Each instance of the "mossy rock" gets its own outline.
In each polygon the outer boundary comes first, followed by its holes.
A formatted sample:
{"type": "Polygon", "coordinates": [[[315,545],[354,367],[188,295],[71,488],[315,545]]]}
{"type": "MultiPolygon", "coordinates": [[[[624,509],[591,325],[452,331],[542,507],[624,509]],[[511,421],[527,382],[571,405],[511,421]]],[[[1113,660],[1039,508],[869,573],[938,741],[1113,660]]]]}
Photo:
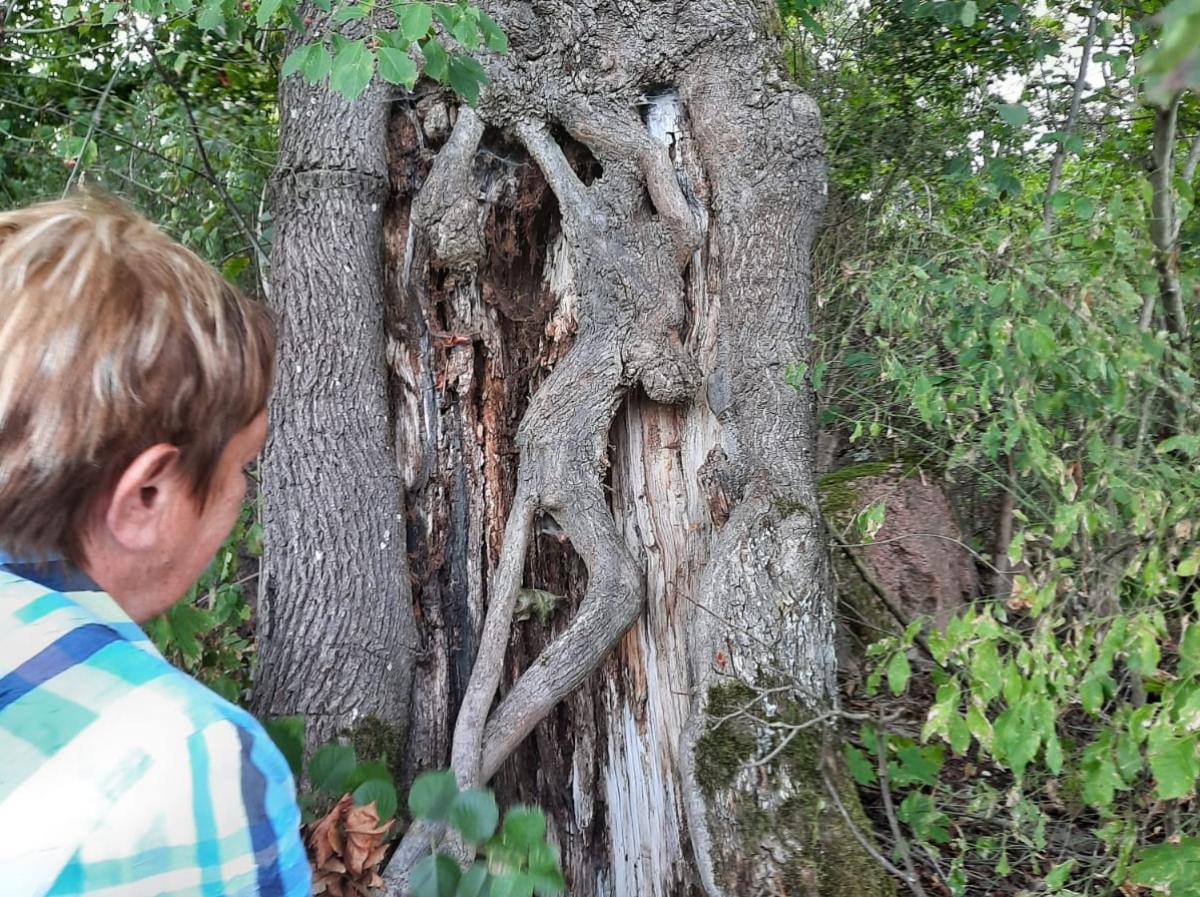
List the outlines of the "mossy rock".
{"type": "Polygon", "coordinates": [[[847,514],[856,512],[859,495],[856,482],[865,478],[897,476],[909,476],[918,466],[913,462],[898,460],[867,461],[840,468],[823,476],[818,480],[817,487],[823,513],[831,521],[843,519],[847,514]]]}

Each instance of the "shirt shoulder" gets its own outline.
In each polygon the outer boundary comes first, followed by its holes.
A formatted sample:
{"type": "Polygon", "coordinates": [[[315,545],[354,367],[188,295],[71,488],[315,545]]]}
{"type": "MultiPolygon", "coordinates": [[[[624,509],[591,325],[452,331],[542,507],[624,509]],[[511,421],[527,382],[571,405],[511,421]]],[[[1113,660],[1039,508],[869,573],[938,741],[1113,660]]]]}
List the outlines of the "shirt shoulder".
{"type": "Polygon", "coordinates": [[[115,895],[212,893],[214,881],[223,897],[292,897],[309,894],[308,866],[299,837],[299,817],[290,770],[278,749],[253,717],[166,662],[141,631],[105,594],[63,594],[0,571],[0,756],[0,864],[17,895],[115,895]]]}

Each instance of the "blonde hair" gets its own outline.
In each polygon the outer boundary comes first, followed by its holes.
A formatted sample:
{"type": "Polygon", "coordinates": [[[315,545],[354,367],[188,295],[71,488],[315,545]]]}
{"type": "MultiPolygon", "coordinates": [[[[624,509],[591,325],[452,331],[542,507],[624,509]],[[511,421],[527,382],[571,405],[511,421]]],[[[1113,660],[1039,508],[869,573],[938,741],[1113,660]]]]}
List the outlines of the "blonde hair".
{"type": "Polygon", "coordinates": [[[178,446],[183,471],[202,504],[226,443],[265,408],[274,364],[274,325],[268,310],[240,293],[194,253],[171,240],[131,208],[108,196],[89,193],[0,214],[0,546],[12,553],[43,556],[57,552],[79,562],[82,531],[93,508],[138,453],[159,442],[178,446]]]}

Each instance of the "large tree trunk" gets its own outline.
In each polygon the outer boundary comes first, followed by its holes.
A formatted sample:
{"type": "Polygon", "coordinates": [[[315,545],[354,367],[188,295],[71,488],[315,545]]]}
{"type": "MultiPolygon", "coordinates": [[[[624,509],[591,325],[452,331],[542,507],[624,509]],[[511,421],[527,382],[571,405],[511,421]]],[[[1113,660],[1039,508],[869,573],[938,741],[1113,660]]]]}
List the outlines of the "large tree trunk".
{"type": "MultiPolygon", "coordinates": [[[[807,356],[809,248],[825,192],[819,120],[812,102],[777,77],[770,1],[500,0],[482,3],[511,37],[511,53],[483,60],[491,80],[474,111],[425,85],[394,103],[387,144],[391,189],[383,226],[395,460],[406,486],[407,528],[418,649],[405,765],[408,774],[451,762],[462,783],[492,782],[505,802],[524,799],[546,807],[573,894],[872,894],[886,891],[843,819],[857,807],[814,719],[835,702],[832,588],[814,486],[812,396],[785,383],[786,368],[807,356]]],[[[344,310],[309,273],[329,251],[310,237],[304,258],[289,254],[290,283],[310,283],[336,333],[303,339],[342,340],[344,310]]],[[[379,504],[378,468],[360,462],[343,467],[342,494],[326,501],[353,516],[359,500],[379,504]]],[[[397,894],[432,833],[415,825],[388,866],[389,883],[397,894]]],[[[339,227],[312,217],[347,213],[328,203],[279,205],[297,231],[339,227]]],[[[292,568],[286,584],[272,568],[275,594],[310,594],[312,569],[292,568]]],[[[325,447],[293,431],[288,450],[314,466],[325,447]]],[[[308,399],[307,388],[282,394],[277,419],[308,399]]],[[[268,675],[300,682],[307,669],[275,664],[268,675]]],[[[319,544],[301,537],[273,549],[311,553],[319,544]]],[[[342,680],[343,691],[378,690],[378,680],[342,680]]],[[[315,628],[322,610],[312,601],[302,613],[315,628]]],[[[350,248],[375,264],[374,243],[350,248]]],[[[376,604],[394,614],[393,592],[376,604]]],[[[373,360],[380,346],[363,330],[373,360]]],[[[322,130],[317,107],[306,126],[322,130]]],[[[377,553],[378,537],[356,547],[377,553]]]]}

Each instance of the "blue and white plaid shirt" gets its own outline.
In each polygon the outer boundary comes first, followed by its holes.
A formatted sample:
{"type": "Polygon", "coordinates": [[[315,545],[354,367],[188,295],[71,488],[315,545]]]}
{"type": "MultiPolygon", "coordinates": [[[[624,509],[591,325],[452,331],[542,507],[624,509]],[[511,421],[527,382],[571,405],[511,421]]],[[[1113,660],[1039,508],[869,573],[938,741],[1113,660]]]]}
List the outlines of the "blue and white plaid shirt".
{"type": "Polygon", "coordinates": [[[310,871],[299,835],[300,816],[289,766],[255,719],[167,663],[137,625],[106,594],[61,563],[35,567],[0,555],[0,896],[15,897],[309,897],[310,871]]]}

